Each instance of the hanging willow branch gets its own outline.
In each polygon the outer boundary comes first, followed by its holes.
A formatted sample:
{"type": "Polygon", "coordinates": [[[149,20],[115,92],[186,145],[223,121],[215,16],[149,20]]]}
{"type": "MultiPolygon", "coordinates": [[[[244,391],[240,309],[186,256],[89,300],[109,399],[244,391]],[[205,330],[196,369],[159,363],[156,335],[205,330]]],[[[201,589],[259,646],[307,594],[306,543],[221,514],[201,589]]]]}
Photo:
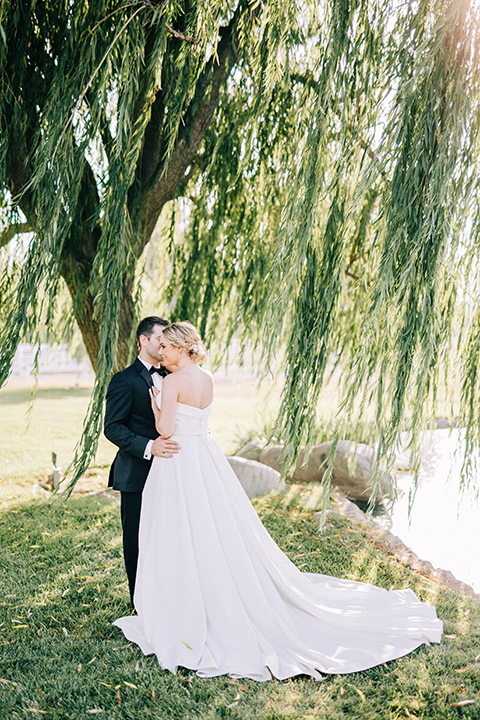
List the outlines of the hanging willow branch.
{"type": "Polygon", "coordinates": [[[190,36],[189,38],[182,33],[177,31],[166,22],[165,26],[168,32],[174,37],[190,44],[197,45],[200,41],[198,38],[190,36]]]}
{"type": "Polygon", "coordinates": [[[93,73],[79,97],[66,124],[61,133],[53,152],[52,161],[53,161],[65,135],[75,116],[78,112],[87,94],[95,79],[121,35],[142,9],[148,6],[142,4],[141,8],[137,8],[133,14],[129,17],[118,31],[93,73]]]}
{"type": "Polygon", "coordinates": [[[285,385],[275,431],[286,447],[286,469],[292,467],[300,445],[313,441],[319,393],[333,367],[341,375],[344,389],[335,440],[345,436],[352,416],[369,410],[375,414],[379,459],[393,456],[400,432],[410,427],[413,449],[434,408],[446,367],[462,368],[460,411],[471,457],[480,439],[478,307],[479,210],[479,27],[477,7],[466,0],[419,0],[402,5],[374,0],[225,2],[217,0],[155,4],[141,0],[121,5],[105,0],[40,7],[32,0],[1,6],[0,73],[0,164],[4,203],[13,225],[3,235],[14,243],[14,223],[25,222],[34,232],[21,274],[4,260],[0,288],[1,314],[0,377],[4,381],[23,333],[35,333],[46,312],[52,326],[58,282],[65,282],[97,379],[81,443],[77,449],[73,482],[93,458],[101,427],[103,395],[112,372],[129,361],[132,331],[142,307],[136,306],[139,258],[150,241],[159,217],[170,218],[170,230],[163,246],[158,311],[197,323],[204,334],[227,345],[234,335],[263,348],[264,369],[284,373],[285,385]]]}

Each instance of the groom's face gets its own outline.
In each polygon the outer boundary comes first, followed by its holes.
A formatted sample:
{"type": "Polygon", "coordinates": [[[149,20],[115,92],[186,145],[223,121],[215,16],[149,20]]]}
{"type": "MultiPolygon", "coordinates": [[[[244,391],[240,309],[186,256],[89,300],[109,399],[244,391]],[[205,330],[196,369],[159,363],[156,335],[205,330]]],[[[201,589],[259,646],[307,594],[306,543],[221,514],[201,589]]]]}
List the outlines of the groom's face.
{"type": "Polygon", "coordinates": [[[141,335],[139,339],[141,347],[140,356],[145,360],[154,365],[158,365],[161,353],[160,350],[160,345],[163,340],[163,325],[155,325],[150,336],[141,335]]]}

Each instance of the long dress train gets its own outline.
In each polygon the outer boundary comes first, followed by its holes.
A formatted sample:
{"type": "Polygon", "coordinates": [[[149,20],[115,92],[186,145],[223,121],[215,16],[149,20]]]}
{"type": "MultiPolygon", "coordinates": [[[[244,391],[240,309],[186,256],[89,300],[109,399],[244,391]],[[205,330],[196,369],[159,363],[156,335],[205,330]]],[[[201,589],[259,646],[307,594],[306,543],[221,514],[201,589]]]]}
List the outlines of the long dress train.
{"type": "Polygon", "coordinates": [[[260,681],[306,674],[320,680],[323,673],[351,673],[403,656],[425,643],[441,641],[442,625],[434,608],[420,601],[410,589],[390,591],[365,583],[301,572],[282,552],[265,529],[223,453],[207,430],[209,410],[178,403],[174,438],[181,443],[181,452],[169,459],[154,458],[143,494],[139,541],[140,550],[134,600],[137,615],[119,618],[115,623],[146,654],[156,654],[160,666],[175,673],[179,665],[194,670],[203,678],[226,674],[260,681]]]}

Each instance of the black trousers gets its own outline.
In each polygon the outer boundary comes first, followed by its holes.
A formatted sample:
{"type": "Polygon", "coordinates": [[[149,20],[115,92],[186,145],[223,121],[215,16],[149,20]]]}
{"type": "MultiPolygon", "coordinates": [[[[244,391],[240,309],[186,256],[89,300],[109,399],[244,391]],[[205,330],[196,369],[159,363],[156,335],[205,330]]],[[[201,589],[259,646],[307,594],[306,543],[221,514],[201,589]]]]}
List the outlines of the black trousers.
{"type": "Polygon", "coordinates": [[[125,492],[121,491],[121,518],[123,534],[123,548],[125,565],[128,581],[131,601],[133,606],[133,601],[138,559],[138,541],[142,494],[141,492],[125,492]]]}

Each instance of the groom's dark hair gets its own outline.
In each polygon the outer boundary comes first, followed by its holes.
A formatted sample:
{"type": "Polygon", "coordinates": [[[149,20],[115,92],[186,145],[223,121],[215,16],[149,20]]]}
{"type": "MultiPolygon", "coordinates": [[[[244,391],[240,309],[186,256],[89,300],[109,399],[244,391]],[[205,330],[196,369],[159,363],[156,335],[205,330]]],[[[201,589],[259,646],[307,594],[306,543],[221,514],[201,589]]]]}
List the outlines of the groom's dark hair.
{"type": "Polygon", "coordinates": [[[165,326],[165,327],[170,325],[170,322],[164,318],[159,317],[155,316],[149,316],[142,319],[139,324],[137,328],[136,335],[137,346],[140,346],[139,339],[141,335],[145,336],[149,339],[153,331],[154,326],[159,325],[165,326]]]}

